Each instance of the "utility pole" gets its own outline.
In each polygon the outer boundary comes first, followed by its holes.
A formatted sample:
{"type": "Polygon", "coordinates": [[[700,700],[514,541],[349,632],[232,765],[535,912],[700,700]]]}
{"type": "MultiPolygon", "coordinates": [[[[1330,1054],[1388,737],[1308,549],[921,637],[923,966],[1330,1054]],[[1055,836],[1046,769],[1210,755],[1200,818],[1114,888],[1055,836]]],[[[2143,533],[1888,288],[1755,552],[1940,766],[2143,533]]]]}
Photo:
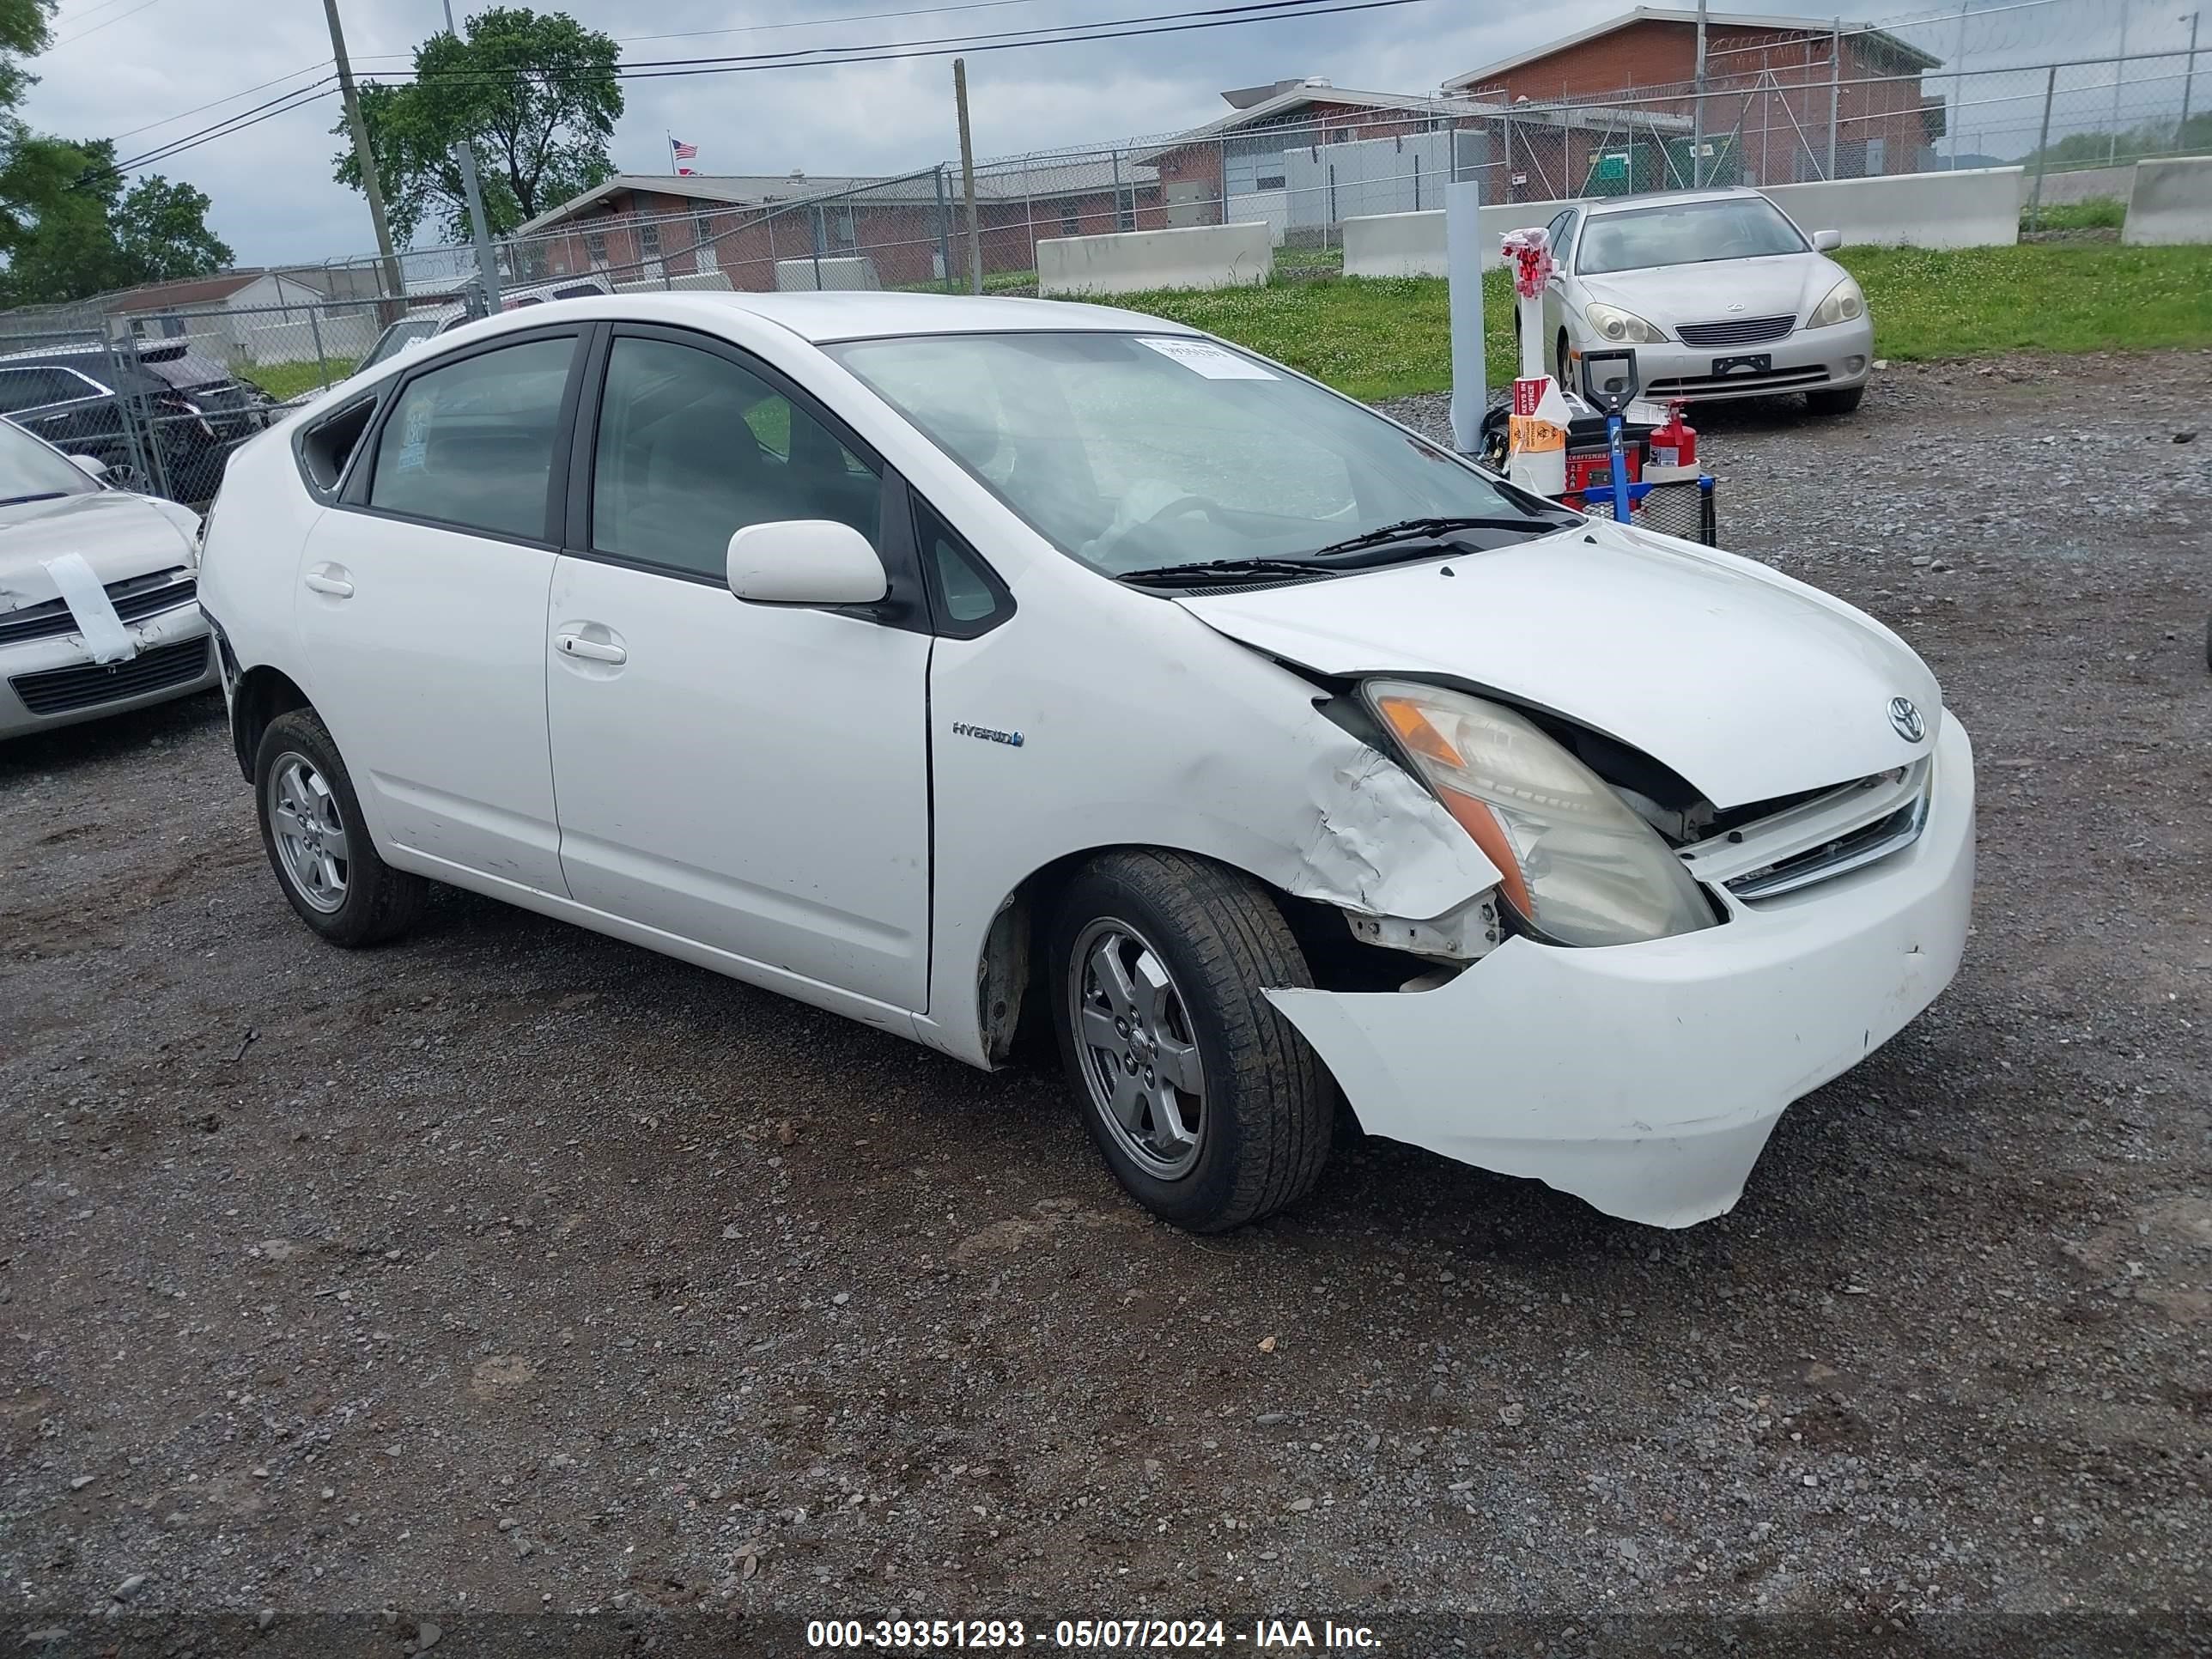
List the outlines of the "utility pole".
{"type": "Polygon", "coordinates": [[[2185,148],[2187,142],[2186,126],[2190,117],[2193,80],[2194,59],[2197,51],[2200,13],[2193,12],[2185,17],[2190,25],[2190,46],[2185,64],[2180,119],[2177,131],[2177,151],[2185,148]]]}
{"type": "Polygon", "coordinates": [[[335,64],[360,171],[376,235],[389,298],[404,299],[404,289],[389,228],[380,181],[348,58],[336,0],[324,0],[335,64]]]}
{"type": "MultiPolygon", "coordinates": [[[[497,314],[501,308],[500,287],[496,264],[480,189],[471,142],[465,137],[455,146],[475,246],[480,277],[489,314],[497,314]]],[[[444,0],[447,32],[459,38],[454,25],[451,0],[444,0]]]]}
{"type": "Polygon", "coordinates": [[[1701,188],[1705,182],[1705,149],[1708,0],[1698,0],[1696,20],[1695,58],[1693,85],[1693,130],[1692,145],[1692,188],[1701,188]]]}
{"type": "Polygon", "coordinates": [[[982,270],[964,58],[956,58],[952,64],[968,232],[968,259],[970,293],[980,295],[983,292],[982,270]]]}

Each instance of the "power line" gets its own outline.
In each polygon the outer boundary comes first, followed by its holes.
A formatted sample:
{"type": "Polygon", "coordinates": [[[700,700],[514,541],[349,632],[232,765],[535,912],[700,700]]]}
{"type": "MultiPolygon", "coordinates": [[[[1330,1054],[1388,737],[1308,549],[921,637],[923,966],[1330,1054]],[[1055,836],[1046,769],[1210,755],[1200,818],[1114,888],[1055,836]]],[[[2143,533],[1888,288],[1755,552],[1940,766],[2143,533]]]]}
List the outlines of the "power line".
{"type": "Polygon", "coordinates": [[[329,67],[331,60],[325,59],[316,64],[304,66],[257,84],[167,117],[111,136],[117,140],[167,125],[307,73],[329,67]]]}
{"type": "Polygon", "coordinates": [[[72,187],[80,188],[165,160],[312,104],[332,94],[334,76],[325,76],[307,88],[296,88],[143,154],[82,174],[72,187]]]}
{"type": "MultiPolygon", "coordinates": [[[[988,35],[734,57],[662,60],[616,69],[618,79],[641,79],[841,65],[951,55],[960,51],[992,52],[1135,38],[1273,21],[1288,16],[1324,15],[1388,9],[1423,3],[1419,0],[1340,0],[1321,5],[1311,0],[1249,0],[1249,3],[1188,11],[1049,26],[988,35]],[[1002,34],[1039,34],[1045,27],[1056,32],[1048,39],[1011,40],[1002,34]]],[[[183,154],[307,106],[331,94],[330,76],[102,169],[88,172],[77,181],[80,187],[183,154]]],[[[547,74],[542,68],[504,72],[460,71],[430,78],[495,82],[516,74],[547,74]]]]}
{"type": "Polygon", "coordinates": [[[141,0],[138,4],[52,43],[46,50],[50,52],[84,38],[106,27],[160,3],[160,0],[141,0]]]}
{"type": "MultiPolygon", "coordinates": [[[[1418,0],[1363,0],[1362,3],[1322,5],[1316,0],[1247,0],[1246,3],[1133,16],[1036,26],[1019,29],[902,40],[806,47],[772,52],[654,59],[617,64],[611,72],[619,79],[665,78],[671,76],[742,72],[768,68],[830,66],[840,64],[889,61],[902,57],[942,56],[974,46],[979,51],[1116,39],[1343,11],[1374,9],[1418,0]],[[1178,24],[1179,27],[1127,28],[1126,25],[1178,24]],[[1051,35],[1050,39],[1016,40],[1012,37],[1051,35]],[[910,51],[916,47],[943,47],[944,51],[910,51]],[[1212,21],[1185,23],[1184,19],[1206,19],[1212,21]]],[[[402,78],[478,84],[502,81],[514,75],[550,75],[553,70],[527,65],[503,70],[408,71],[402,78]]]]}
{"type": "MultiPolygon", "coordinates": [[[[1043,3],[1043,0],[965,0],[965,3],[789,20],[777,22],[720,28],[615,37],[617,44],[629,45],[653,41],[698,39],[828,26],[846,23],[957,13],[1024,4],[1043,3]]],[[[411,52],[357,55],[356,61],[380,61],[413,58],[411,52]]]]}

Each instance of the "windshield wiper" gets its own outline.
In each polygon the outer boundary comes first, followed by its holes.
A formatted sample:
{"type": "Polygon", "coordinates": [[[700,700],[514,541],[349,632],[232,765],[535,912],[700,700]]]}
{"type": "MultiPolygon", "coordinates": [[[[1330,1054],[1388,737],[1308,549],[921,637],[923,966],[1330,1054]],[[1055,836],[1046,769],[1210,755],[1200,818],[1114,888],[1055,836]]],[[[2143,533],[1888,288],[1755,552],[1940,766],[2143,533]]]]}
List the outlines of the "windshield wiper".
{"type": "Polygon", "coordinates": [[[54,499],[64,499],[67,492],[55,491],[48,491],[27,494],[0,499],[0,507],[9,506],[54,499]]]}
{"type": "Polygon", "coordinates": [[[1180,582],[1209,580],[1217,577],[1243,579],[1254,575],[1308,575],[1328,573],[1330,565],[1307,559],[1288,559],[1268,557],[1249,557],[1176,564],[1119,573],[1115,579],[1124,583],[1180,582]]]}
{"type": "Polygon", "coordinates": [[[1548,534],[1562,527],[1557,521],[1533,516],[1515,518],[1462,516],[1410,518],[1315,550],[1316,556],[1356,550],[1385,544],[1414,539],[1431,540],[1454,531],[1480,529],[1516,532],[1530,534],[1548,534]]]}

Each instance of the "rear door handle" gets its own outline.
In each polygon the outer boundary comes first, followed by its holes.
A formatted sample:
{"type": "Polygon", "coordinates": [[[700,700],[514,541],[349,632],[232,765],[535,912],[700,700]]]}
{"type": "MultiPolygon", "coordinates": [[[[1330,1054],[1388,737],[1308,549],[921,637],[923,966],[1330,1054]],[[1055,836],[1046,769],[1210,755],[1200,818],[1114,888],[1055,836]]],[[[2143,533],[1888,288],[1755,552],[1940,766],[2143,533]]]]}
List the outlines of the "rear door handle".
{"type": "Polygon", "coordinates": [[[355,586],[343,574],[338,567],[325,564],[310,570],[304,578],[304,586],[311,591],[338,599],[349,599],[355,592],[355,586]]]}
{"type": "Polygon", "coordinates": [[[627,662],[627,650],[622,646],[592,640],[574,633],[562,633],[556,635],[556,647],[564,653],[576,658],[612,665],[620,665],[627,662]]]}

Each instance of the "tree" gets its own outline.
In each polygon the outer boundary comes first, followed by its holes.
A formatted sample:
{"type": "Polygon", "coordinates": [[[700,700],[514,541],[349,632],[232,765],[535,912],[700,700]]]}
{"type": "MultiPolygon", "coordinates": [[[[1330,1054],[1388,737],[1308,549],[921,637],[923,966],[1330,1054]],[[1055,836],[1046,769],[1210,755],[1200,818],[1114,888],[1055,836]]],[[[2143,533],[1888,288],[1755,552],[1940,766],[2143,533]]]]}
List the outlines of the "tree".
{"type": "Polygon", "coordinates": [[[11,188],[27,181],[15,177],[16,153],[27,134],[13,111],[34,78],[21,66],[21,58],[42,52],[48,44],[48,23],[58,0],[0,0],[0,255],[11,253],[27,223],[24,203],[11,188]]]}
{"type": "MultiPolygon", "coordinates": [[[[472,146],[490,231],[499,235],[613,174],[608,144],[624,102],[616,70],[620,48],[611,37],[586,28],[564,13],[538,14],[525,7],[495,7],[465,21],[465,39],[443,31],[416,48],[411,83],[364,85],[362,106],[396,234],[405,241],[428,219],[447,242],[465,240],[471,233],[455,147],[465,141],[472,146]]],[[[360,189],[359,165],[349,141],[334,159],[337,180],[360,189]]],[[[343,122],[332,134],[350,139],[343,122]]]]}
{"type": "Polygon", "coordinates": [[[9,304],[56,303],[145,283],[213,274],[231,264],[233,252],[204,223],[210,198],[194,187],[149,174],[125,191],[110,140],[76,144],[52,137],[20,135],[0,173],[0,196],[18,215],[7,250],[9,264],[0,276],[0,299],[9,304]]]}
{"type": "Polygon", "coordinates": [[[233,251],[206,226],[205,216],[212,204],[207,194],[187,184],[172,182],[159,175],[149,175],[135,184],[109,214],[121,263],[133,283],[177,280],[212,275],[228,268],[234,261],[233,251]]]}

